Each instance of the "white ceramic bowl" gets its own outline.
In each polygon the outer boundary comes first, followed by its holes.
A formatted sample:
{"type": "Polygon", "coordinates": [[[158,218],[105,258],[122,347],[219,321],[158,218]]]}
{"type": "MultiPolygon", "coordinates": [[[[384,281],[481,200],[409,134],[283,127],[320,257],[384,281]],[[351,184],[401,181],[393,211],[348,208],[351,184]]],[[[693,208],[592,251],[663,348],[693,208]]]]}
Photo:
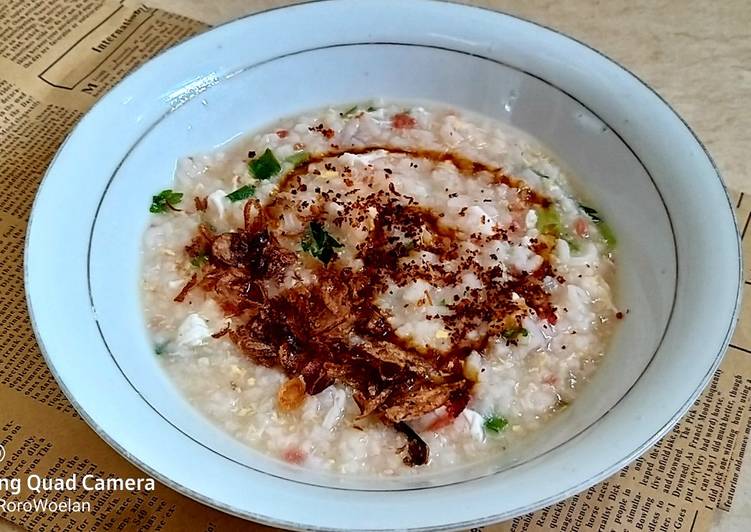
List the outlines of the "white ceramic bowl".
{"type": "Polygon", "coordinates": [[[39,191],[28,230],[25,273],[28,301],[39,343],[55,376],[82,416],[112,446],[145,471],[191,497],[236,515],[289,528],[362,529],[438,529],[466,527],[513,517],[565,498],[607,477],[648,448],[672,426],[696,398],[722,357],[735,322],[741,274],[739,244],[731,206],[713,163],[691,131],[663,100],[634,76],[587,46],[540,26],[499,13],[440,2],[367,0],[359,2],[323,2],[270,11],[229,23],[182,44],[141,67],[111,91],[82,120],[56,156],[39,191]],[[286,115],[321,106],[373,99],[433,100],[484,113],[510,123],[540,139],[578,178],[578,187],[604,211],[619,236],[618,302],[629,311],[598,373],[572,406],[521,448],[485,468],[438,474],[415,481],[367,481],[318,475],[275,462],[233,440],[191,408],[158,367],[143,326],[139,298],[139,246],[153,191],[169,187],[177,158],[210,149],[286,115]]]}

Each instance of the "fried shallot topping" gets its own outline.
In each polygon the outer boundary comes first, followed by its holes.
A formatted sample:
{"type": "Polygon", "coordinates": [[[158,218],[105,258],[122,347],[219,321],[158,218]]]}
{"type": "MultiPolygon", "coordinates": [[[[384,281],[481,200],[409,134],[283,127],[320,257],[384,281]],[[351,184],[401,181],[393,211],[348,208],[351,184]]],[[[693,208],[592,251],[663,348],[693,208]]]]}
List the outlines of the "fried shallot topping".
{"type": "MultiPolygon", "coordinates": [[[[554,324],[556,315],[543,284],[543,277],[555,275],[546,257],[537,272],[508,272],[500,265],[482,267],[471,254],[465,257],[461,242],[463,238],[440,223],[440,215],[421,207],[389,183],[388,189],[363,190],[353,183],[351,169],[340,165],[332,153],[317,156],[284,177],[274,198],[266,207],[253,198],[246,203],[244,227],[217,234],[203,224],[185,250],[189,257],[205,256],[208,260],[175,299],[182,302],[190,290],[197,286],[218,303],[232,323],[226,334],[246,356],[263,366],[280,368],[289,379],[279,390],[277,401],[281,411],[293,411],[304,402],[306,394],[315,395],[335,382],[349,387],[363,417],[374,416],[407,436],[405,463],[418,466],[428,461],[428,447],[406,423],[444,406],[449,417],[456,417],[467,407],[474,381],[465,375],[464,361],[471,352],[484,350],[490,338],[503,337],[515,341],[506,331],[520,328],[523,317],[533,312],[554,324]],[[451,311],[441,316],[450,347],[444,350],[412,345],[395,333],[376,298],[394,284],[401,287],[417,279],[444,286],[456,285],[467,271],[475,274],[482,287],[469,288],[443,305],[451,311]],[[334,172],[358,194],[336,194],[339,217],[326,220],[325,202],[332,201],[334,192],[316,188],[320,203],[308,206],[304,216],[315,232],[311,235],[285,233],[280,227],[285,212],[301,208],[294,195],[309,189],[303,177],[321,175],[321,171],[334,172]],[[357,245],[355,257],[363,265],[356,270],[335,259],[342,244],[322,230],[324,224],[368,229],[366,239],[357,245]],[[413,251],[433,253],[440,259],[430,266],[408,259],[413,251]],[[460,260],[459,268],[444,268],[443,261],[460,260]],[[312,272],[313,278],[301,279],[300,271],[312,272]]],[[[499,170],[449,154],[433,152],[408,153],[399,149],[390,149],[391,153],[436,161],[448,161],[465,173],[490,175],[494,182],[518,189],[518,202],[547,206],[548,200],[522,188],[499,170]]],[[[507,232],[499,228],[491,238],[509,240],[507,232]]],[[[541,240],[535,250],[545,257],[550,251],[541,240]]],[[[405,120],[395,127],[410,127],[405,120]]]]}
{"type": "Polygon", "coordinates": [[[279,409],[284,412],[294,410],[301,406],[305,399],[306,390],[304,382],[301,376],[300,376],[287,380],[280,388],[278,394],[278,401],[279,409]]]}

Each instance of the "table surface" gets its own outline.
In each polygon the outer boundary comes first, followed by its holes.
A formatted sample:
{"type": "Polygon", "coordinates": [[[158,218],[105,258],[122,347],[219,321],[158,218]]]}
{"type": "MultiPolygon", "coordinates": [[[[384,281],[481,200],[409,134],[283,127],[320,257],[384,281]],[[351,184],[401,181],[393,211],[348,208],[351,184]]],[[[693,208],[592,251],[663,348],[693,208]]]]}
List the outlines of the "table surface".
{"type": "MultiPolygon", "coordinates": [[[[659,92],[687,122],[708,148],[729,187],[751,193],[751,158],[743,156],[751,142],[751,32],[751,3],[746,0],[724,0],[720,2],[706,2],[695,0],[571,0],[564,2],[553,0],[473,0],[464,2],[501,10],[553,28],[589,44],[626,67],[659,92]]],[[[292,3],[284,0],[146,0],[150,6],[181,14],[214,25],[248,13],[292,3]]],[[[751,531],[751,468],[744,469],[731,513],[719,512],[715,530],[723,532],[751,531]]],[[[6,523],[0,523],[0,532],[18,529],[6,523]]]]}

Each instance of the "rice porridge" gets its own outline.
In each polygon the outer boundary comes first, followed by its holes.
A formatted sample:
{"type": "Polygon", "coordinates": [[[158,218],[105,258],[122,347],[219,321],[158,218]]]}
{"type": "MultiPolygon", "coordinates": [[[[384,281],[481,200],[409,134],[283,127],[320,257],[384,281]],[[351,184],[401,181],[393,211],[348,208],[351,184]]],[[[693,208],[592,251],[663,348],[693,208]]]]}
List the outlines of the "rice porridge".
{"type": "Polygon", "coordinates": [[[439,105],[415,106],[385,105],[325,109],[285,120],[224,150],[179,161],[173,187],[153,196],[151,221],[144,234],[142,284],[145,320],[161,364],[192,404],[236,438],[281,460],[335,473],[394,475],[463,465],[503,450],[571,402],[604,353],[614,325],[623,315],[614,305],[610,285],[614,272],[614,236],[600,213],[574,199],[564,173],[534,141],[506,125],[439,105]]]}

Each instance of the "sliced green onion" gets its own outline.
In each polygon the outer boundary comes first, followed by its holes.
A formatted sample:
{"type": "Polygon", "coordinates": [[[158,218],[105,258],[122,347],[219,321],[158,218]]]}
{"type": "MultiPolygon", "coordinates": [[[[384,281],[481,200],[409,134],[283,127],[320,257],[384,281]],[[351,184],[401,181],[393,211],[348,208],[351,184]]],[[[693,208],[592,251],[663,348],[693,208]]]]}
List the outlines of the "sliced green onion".
{"type": "Polygon", "coordinates": [[[204,266],[204,265],[208,263],[208,256],[204,254],[200,254],[192,258],[190,262],[193,267],[200,268],[204,266]]]}
{"type": "Polygon", "coordinates": [[[183,193],[174,192],[172,189],[165,189],[158,194],[152,197],[152,203],[149,209],[150,213],[160,213],[167,212],[168,209],[177,210],[175,207],[181,200],[183,196],[183,193]]]}
{"type": "Polygon", "coordinates": [[[303,250],[318,259],[326,265],[335,257],[336,253],[335,249],[344,247],[340,243],[325,230],[320,222],[311,222],[307,231],[303,238],[301,245],[303,250]]]}
{"type": "Polygon", "coordinates": [[[496,432],[497,433],[502,431],[509,424],[508,420],[502,417],[494,415],[492,415],[485,419],[484,426],[488,431],[496,432]]]}
{"type": "Polygon", "coordinates": [[[541,208],[537,210],[537,228],[541,233],[555,236],[559,236],[562,232],[563,228],[560,218],[560,216],[553,206],[549,206],[545,208],[541,208]]]}
{"type": "Polygon", "coordinates": [[[266,180],[277,174],[281,171],[281,165],[271,150],[267,148],[262,155],[250,161],[248,164],[250,172],[259,180],[266,180]]]}
{"type": "Polygon", "coordinates": [[[597,226],[603,239],[610,249],[614,248],[617,241],[614,233],[612,229],[599,214],[598,211],[590,207],[580,204],[580,206],[587,215],[597,226]]]}
{"type": "Polygon", "coordinates": [[[520,337],[527,337],[528,333],[527,329],[523,327],[514,327],[503,330],[501,334],[504,339],[511,340],[516,340],[520,337]]]}
{"type": "Polygon", "coordinates": [[[603,221],[597,224],[601,235],[607,244],[610,249],[612,249],[616,246],[617,240],[615,235],[612,229],[606,222],[603,221]]]}
{"type": "Polygon", "coordinates": [[[574,253],[577,253],[581,251],[581,246],[578,239],[567,233],[561,236],[568,243],[570,251],[574,253]]]}
{"type": "Polygon", "coordinates": [[[166,351],[167,346],[169,342],[163,342],[165,343],[158,344],[154,346],[154,351],[155,355],[159,356],[165,353],[166,351]]]}
{"type": "Polygon", "coordinates": [[[603,221],[599,215],[598,211],[592,208],[585,205],[580,204],[581,208],[594,223],[600,223],[603,221]]]}
{"type": "Polygon", "coordinates": [[[292,164],[295,168],[304,163],[310,160],[310,153],[306,151],[298,151],[285,158],[285,162],[292,164]]]}
{"type": "Polygon", "coordinates": [[[551,179],[550,176],[547,175],[537,170],[530,168],[531,171],[536,174],[540,177],[546,179],[551,179]]]}
{"type": "Polygon", "coordinates": [[[230,201],[235,202],[243,200],[253,196],[255,192],[255,187],[252,185],[245,185],[240,188],[226,195],[226,196],[230,201]]]}

